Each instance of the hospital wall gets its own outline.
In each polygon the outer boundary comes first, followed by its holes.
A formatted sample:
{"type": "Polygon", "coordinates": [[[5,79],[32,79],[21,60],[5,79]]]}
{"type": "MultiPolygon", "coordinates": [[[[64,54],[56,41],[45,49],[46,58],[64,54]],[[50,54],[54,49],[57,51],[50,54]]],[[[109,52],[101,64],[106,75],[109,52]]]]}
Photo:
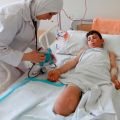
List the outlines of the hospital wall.
{"type": "Polygon", "coordinates": [[[18,1],[16,0],[0,0],[0,6],[4,4],[4,5],[7,4],[8,4],[14,1],[18,1]]]}
{"type": "MultiPolygon", "coordinates": [[[[92,19],[96,17],[108,18],[113,19],[120,19],[120,0],[86,0],[87,11],[86,12],[85,19],[92,19]]],[[[85,10],[85,0],[64,0],[64,8],[65,10],[68,15],[69,16],[74,20],[78,20],[82,18],[85,10]]],[[[64,12],[62,12],[61,18],[62,20],[61,25],[62,23],[62,28],[63,30],[67,30],[71,28],[71,25],[72,21],[65,16],[64,12]]],[[[41,24],[41,28],[45,28],[46,26],[46,28],[50,27],[55,24],[57,20],[55,16],[52,20],[47,23],[46,21],[42,21],[41,24]]]]}
{"type": "MultiPolygon", "coordinates": [[[[85,19],[92,19],[96,17],[109,18],[116,19],[120,19],[120,13],[119,15],[120,9],[120,0],[86,0],[86,5],[87,9],[85,17],[85,19]]],[[[64,2],[64,8],[69,17],[70,17],[74,20],[78,20],[82,18],[85,10],[85,0],[63,0],[64,2]]],[[[65,15],[63,11],[61,13],[61,22],[62,28],[63,30],[67,30],[71,28],[71,26],[72,20],[68,19],[65,15]]],[[[41,21],[40,26],[40,28],[46,29],[53,26],[53,25],[57,24],[57,18],[55,15],[52,20],[48,21],[41,21]]],[[[7,4],[13,1],[17,1],[15,0],[0,0],[0,5],[4,3],[5,4],[7,4]]]]}

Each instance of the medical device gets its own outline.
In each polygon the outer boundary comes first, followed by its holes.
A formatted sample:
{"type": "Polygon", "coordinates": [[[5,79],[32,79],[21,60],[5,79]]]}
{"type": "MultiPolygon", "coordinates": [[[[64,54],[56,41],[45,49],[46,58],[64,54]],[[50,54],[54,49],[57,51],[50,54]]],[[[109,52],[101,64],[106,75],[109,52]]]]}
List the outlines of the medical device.
{"type": "Polygon", "coordinates": [[[39,63],[39,70],[35,71],[34,70],[31,74],[31,72],[33,68],[34,66],[35,68],[35,64],[34,62],[28,73],[28,77],[30,78],[33,77],[31,78],[35,77],[39,76],[37,75],[43,74],[47,72],[46,67],[48,65],[54,65],[54,67],[56,67],[55,63],[56,61],[55,57],[52,52],[50,48],[44,49],[41,47],[42,48],[38,48],[37,35],[37,22],[33,21],[33,23],[35,27],[35,31],[36,45],[36,51],[37,51],[41,54],[42,52],[45,56],[45,60],[44,61],[39,63]]]}
{"type": "Polygon", "coordinates": [[[52,53],[51,49],[49,48],[48,47],[47,51],[40,51],[40,53],[44,53],[45,55],[45,59],[46,57],[45,61],[39,63],[40,66],[44,66],[46,64],[54,64],[55,60],[55,58],[53,54],[52,53]]]}
{"type": "Polygon", "coordinates": [[[40,63],[36,65],[40,67],[39,68],[37,71],[33,71],[30,75],[30,73],[33,68],[34,66],[35,68],[35,64],[34,62],[28,73],[28,77],[36,77],[41,74],[43,74],[47,72],[46,67],[46,66],[53,65],[55,66],[53,67],[56,67],[56,63],[55,65],[56,60],[50,48],[49,48],[46,50],[45,50],[41,48],[38,49],[38,50],[40,54],[44,54],[45,56],[45,60],[41,62],[38,62],[40,63]]]}

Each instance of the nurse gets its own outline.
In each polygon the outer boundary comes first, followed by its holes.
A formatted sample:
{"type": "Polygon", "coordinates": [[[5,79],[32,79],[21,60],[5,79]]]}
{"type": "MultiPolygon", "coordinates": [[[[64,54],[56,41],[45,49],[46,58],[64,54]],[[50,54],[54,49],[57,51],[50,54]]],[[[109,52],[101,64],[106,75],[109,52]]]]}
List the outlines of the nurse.
{"type": "Polygon", "coordinates": [[[22,74],[15,68],[21,66],[22,62],[25,61],[30,61],[36,63],[37,63],[44,60],[45,58],[45,56],[41,54],[40,54],[36,51],[35,50],[31,52],[25,53],[24,52],[25,49],[30,46],[31,43],[34,42],[35,36],[35,27],[33,23],[33,21],[35,21],[51,19],[53,15],[55,15],[60,12],[63,6],[63,0],[14,0],[9,4],[1,6],[0,7],[0,86],[3,82],[16,79],[22,74]]]}

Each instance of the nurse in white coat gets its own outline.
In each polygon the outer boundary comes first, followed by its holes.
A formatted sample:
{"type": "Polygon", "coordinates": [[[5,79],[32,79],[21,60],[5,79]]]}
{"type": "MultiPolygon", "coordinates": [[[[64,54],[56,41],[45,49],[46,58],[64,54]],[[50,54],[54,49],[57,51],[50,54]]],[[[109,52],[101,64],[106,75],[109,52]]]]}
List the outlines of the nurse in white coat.
{"type": "Polygon", "coordinates": [[[35,21],[42,20],[51,19],[53,15],[54,15],[60,12],[63,6],[63,0],[16,0],[7,5],[0,6],[0,89],[2,84],[6,82],[8,84],[10,83],[7,81],[11,81],[17,79],[20,75],[19,71],[14,67],[21,66],[19,65],[23,62],[21,61],[30,61],[36,63],[37,63],[44,60],[45,59],[44,55],[40,55],[37,51],[33,51],[28,53],[24,53],[24,51],[30,44],[35,38],[35,28],[33,24],[33,20],[35,21]]]}

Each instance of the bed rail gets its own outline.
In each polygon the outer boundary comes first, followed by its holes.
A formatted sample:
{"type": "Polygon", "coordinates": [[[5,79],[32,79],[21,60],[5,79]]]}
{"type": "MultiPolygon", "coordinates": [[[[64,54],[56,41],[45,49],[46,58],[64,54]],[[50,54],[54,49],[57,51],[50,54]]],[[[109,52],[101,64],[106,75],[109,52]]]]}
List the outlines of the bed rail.
{"type": "Polygon", "coordinates": [[[49,48],[52,43],[56,40],[55,31],[56,30],[58,25],[54,25],[54,26],[50,28],[47,30],[46,30],[39,36],[38,41],[40,46],[44,48],[49,48]]]}

